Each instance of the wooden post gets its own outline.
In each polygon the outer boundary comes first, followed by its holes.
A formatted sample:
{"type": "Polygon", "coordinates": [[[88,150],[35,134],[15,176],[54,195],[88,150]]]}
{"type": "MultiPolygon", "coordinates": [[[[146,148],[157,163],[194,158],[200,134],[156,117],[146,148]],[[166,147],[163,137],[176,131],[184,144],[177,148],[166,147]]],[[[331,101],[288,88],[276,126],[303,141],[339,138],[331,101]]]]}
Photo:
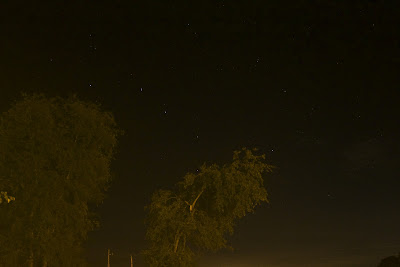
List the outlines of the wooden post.
{"type": "Polygon", "coordinates": [[[132,255],[130,255],[131,265],[131,267],[133,267],[133,260],[132,255]]]}
{"type": "Polygon", "coordinates": [[[32,248],[30,251],[29,261],[28,259],[28,265],[29,267],[33,267],[34,262],[32,248]]]}
{"type": "Polygon", "coordinates": [[[108,257],[107,258],[108,262],[107,260],[107,267],[110,267],[110,249],[108,249],[107,254],[108,257]]]}
{"type": "MultiPolygon", "coordinates": [[[[29,267],[33,267],[34,265],[34,255],[33,251],[32,244],[30,244],[30,249],[29,256],[28,265],[29,267]]],[[[31,240],[35,239],[34,238],[34,235],[32,231],[31,230],[30,235],[31,240]]],[[[30,216],[31,218],[31,222],[33,217],[33,212],[31,212],[30,216]]]]}

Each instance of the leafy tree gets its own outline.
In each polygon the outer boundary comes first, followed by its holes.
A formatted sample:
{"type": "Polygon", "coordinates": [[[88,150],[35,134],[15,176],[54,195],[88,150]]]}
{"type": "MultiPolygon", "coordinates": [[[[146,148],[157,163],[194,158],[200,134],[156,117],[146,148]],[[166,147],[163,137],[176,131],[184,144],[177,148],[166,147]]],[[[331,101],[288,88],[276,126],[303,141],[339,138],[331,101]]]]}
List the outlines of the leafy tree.
{"type": "Polygon", "coordinates": [[[396,256],[390,256],[385,258],[381,260],[380,265],[379,263],[378,267],[400,267],[400,253],[396,256]]]}
{"type": "Polygon", "coordinates": [[[147,237],[150,242],[150,249],[143,251],[150,266],[192,266],[196,252],[203,250],[216,251],[223,248],[229,248],[226,238],[228,234],[233,234],[235,221],[254,211],[255,207],[263,202],[268,202],[267,192],[263,184],[263,173],[272,171],[273,166],[266,164],[264,155],[258,156],[246,148],[234,152],[232,163],[221,166],[215,164],[209,165],[204,164],[197,173],[187,173],[181,182],[177,184],[175,191],[165,190],[158,190],[153,194],[151,204],[147,207],[148,215],[146,220],[147,228],[147,237]]]}
{"type": "Polygon", "coordinates": [[[11,266],[83,266],[84,262],[81,257],[82,245],[86,238],[88,231],[92,230],[99,224],[88,207],[101,203],[111,180],[110,166],[120,132],[117,128],[112,114],[102,111],[99,105],[81,101],[75,97],[65,99],[57,97],[49,98],[42,95],[25,95],[21,101],[15,103],[8,111],[3,113],[0,118],[0,185],[18,199],[10,207],[0,204],[0,265],[11,266]]]}

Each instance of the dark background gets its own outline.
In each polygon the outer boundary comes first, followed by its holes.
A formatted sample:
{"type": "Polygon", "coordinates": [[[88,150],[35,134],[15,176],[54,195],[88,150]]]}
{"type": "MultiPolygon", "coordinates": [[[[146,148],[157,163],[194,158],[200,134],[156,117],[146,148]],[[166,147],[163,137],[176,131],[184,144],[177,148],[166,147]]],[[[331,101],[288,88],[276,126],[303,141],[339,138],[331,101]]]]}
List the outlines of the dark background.
{"type": "Polygon", "coordinates": [[[82,1],[74,4],[69,1],[38,2],[32,6],[23,1],[0,5],[0,109],[5,112],[22,92],[67,96],[75,93],[82,99],[102,103],[104,108],[114,113],[117,122],[127,133],[121,138],[117,156],[113,166],[115,177],[107,198],[97,210],[101,217],[101,229],[90,234],[87,246],[87,256],[92,266],[106,266],[108,248],[112,249],[111,266],[129,266],[129,254],[134,254],[135,266],[141,266],[142,260],[138,254],[145,246],[144,209],[155,189],[169,187],[204,162],[224,163],[231,159],[233,150],[243,147],[257,147],[278,170],[264,179],[270,195],[270,204],[262,206],[239,223],[234,236],[230,239],[237,251],[204,255],[201,266],[376,266],[380,259],[400,251],[399,173],[399,74],[400,52],[399,8],[394,1],[223,1],[82,1]]]}

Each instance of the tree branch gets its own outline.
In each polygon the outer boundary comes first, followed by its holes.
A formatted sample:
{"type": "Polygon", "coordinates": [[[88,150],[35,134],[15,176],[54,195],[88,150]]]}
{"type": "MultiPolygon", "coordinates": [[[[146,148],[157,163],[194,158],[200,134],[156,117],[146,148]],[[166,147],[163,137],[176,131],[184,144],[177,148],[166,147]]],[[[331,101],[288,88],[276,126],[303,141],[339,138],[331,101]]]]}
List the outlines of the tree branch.
{"type": "Polygon", "coordinates": [[[194,201],[192,205],[190,205],[190,211],[193,215],[194,211],[194,208],[197,201],[204,191],[205,190],[204,186],[201,192],[200,192],[194,201]]]}
{"type": "Polygon", "coordinates": [[[179,232],[179,230],[178,230],[175,238],[174,251],[175,254],[177,251],[178,246],[181,234],[179,232]]]}

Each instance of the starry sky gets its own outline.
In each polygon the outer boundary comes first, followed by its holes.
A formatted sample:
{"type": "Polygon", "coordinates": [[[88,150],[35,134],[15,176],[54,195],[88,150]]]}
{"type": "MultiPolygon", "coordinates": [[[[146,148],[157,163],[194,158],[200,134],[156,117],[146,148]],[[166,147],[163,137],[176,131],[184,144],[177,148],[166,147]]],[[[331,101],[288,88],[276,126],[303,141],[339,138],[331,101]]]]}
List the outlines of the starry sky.
{"type": "Polygon", "coordinates": [[[236,251],[203,255],[199,266],[274,266],[287,267],[310,266],[376,266],[382,258],[398,253],[400,249],[399,139],[400,51],[399,9],[394,2],[361,0],[347,1],[316,0],[280,1],[221,0],[207,1],[123,1],[86,1],[28,5],[24,3],[1,4],[0,13],[0,110],[5,111],[23,92],[65,96],[76,94],[82,99],[101,103],[104,108],[112,112],[125,134],[121,139],[113,168],[115,177],[104,203],[96,209],[101,218],[101,228],[89,235],[85,253],[92,266],[106,266],[108,248],[112,249],[111,266],[127,266],[132,252],[136,266],[144,266],[139,253],[145,246],[144,207],[156,189],[172,187],[187,171],[193,171],[204,162],[224,163],[231,159],[233,150],[243,147],[255,147],[267,157],[268,162],[278,167],[274,173],[264,177],[271,201],[238,223],[234,236],[229,239],[236,251]]]}

